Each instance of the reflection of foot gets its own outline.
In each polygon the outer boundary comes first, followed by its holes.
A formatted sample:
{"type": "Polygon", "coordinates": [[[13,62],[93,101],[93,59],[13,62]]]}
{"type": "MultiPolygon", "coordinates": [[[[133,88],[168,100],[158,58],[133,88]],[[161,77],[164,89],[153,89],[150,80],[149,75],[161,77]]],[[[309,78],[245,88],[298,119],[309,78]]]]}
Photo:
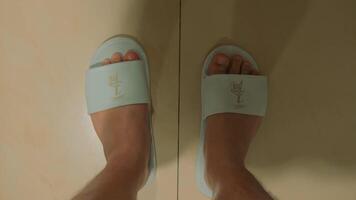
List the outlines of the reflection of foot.
{"type": "MultiPolygon", "coordinates": [[[[121,170],[126,174],[131,183],[135,184],[139,187],[144,184],[149,172],[148,169],[149,156],[151,140],[150,131],[148,125],[148,104],[136,104],[134,105],[129,105],[98,112],[91,114],[91,118],[95,129],[103,145],[106,157],[109,165],[114,165],[116,169],[121,170]]],[[[102,62],[103,67],[110,64],[121,62],[127,62],[140,59],[136,52],[130,51],[123,56],[120,52],[115,53],[109,58],[104,59],[102,62]]]]}
{"type": "MultiPolygon", "coordinates": [[[[219,190],[231,190],[228,197],[231,197],[231,191],[236,191],[233,193],[247,193],[257,189],[263,191],[262,187],[258,183],[254,178],[246,169],[244,164],[244,160],[251,140],[257,131],[263,117],[243,114],[225,113],[210,115],[206,120],[205,146],[204,150],[206,163],[206,179],[208,184],[215,194],[220,194],[219,190]],[[241,184],[244,188],[240,188],[241,184]]],[[[251,63],[238,54],[231,57],[226,56],[225,54],[219,53],[214,56],[208,68],[207,74],[210,76],[217,74],[235,74],[260,75],[259,71],[253,67],[251,63]]],[[[253,197],[240,194],[234,197],[239,197],[242,199],[252,199],[242,197],[253,197]]],[[[256,191],[255,198],[260,192],[256,191]]],[[[226,191],[221,194],[227,194],[226,191]]],[[[265,198],[256,198],[259,199],[267,199],[265,198]]]]}

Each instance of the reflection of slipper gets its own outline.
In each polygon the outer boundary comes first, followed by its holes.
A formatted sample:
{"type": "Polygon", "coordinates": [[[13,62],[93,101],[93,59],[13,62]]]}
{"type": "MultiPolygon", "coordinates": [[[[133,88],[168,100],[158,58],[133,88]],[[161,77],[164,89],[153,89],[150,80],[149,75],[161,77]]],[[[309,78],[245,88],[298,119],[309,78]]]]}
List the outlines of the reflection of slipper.
{"type": "MultiPolygon", "coordinates": [[[[149,69],[147,57],[141,45],[132,38],[124,36],[116,36],[106,41],[99,47],[91,61],[91,65],[86,74],[86,97],[88,110],[89,114],[109,109],[132,104],[148,104],[150,107],[149,80],[149,69]],[[116,52],[120,52],[124,53],[129,50],[133,50],[139,54],[140,60],[122,62],[101,66],[101,61],[109,57],[116,52]]],[[[151,123],[151,115],[149,115],[149,120],[148,124],[150,127],[152,138],[149,166],[150,174],[146,184],[152,180],[155,174],[156,163],[155,160],[155,149],[151,123]]]]}
{"type": "Polygon", "coordinates": [[[239,47],[232,45],[223,45],[214,49],[207,57],[204,62],[202,77],[202,87],[201,91],[202,99],[202,114],[200,140],[198,152],[196,171],[197,184],[201,192],[207,196],[212,197],[212,192],[205,180],[205,165],[204,150],[205,128],[206,124],[205,121],[208,116],[220,113],[238,113],[252,115],[263,116],[265,113],[267,102],[267,79],[265,76],[261,76],[237,74],[219,74],[208,76],[207,72],[209,64],[216,53],[222,53],[228,56],[236,55],[237,54],[248,60],[255,69],[257,65],[253,57],[239,47]]]}

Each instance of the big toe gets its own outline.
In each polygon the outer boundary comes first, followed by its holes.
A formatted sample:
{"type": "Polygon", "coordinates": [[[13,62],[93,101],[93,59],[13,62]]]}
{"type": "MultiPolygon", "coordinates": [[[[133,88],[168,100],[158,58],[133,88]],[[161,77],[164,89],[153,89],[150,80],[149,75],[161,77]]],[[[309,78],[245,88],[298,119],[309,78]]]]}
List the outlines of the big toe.
{"type": "Polygon", "coordinates": [[[244,60],[241,68],[241,74],[254,75],[259,75],[259,74],[258,70],[255,69],[249,61],[244,60]]]}
{"type": "Polygon", "coordinates": [[[124,60],[127,61],[139,60],[140,59],[138,53],[137,53],[134,51],[131,50],[127,52],[124,56],[124,60]]]}
{"type": "Polygon", "coordinates": [[[222,53],[217,53],[213,58],[210,64],[209,63],[208,71],[208,75],[219,74],[223,74],[228,73],[229,65],[230,64],[230,60],[228,56],[222,53]]]}

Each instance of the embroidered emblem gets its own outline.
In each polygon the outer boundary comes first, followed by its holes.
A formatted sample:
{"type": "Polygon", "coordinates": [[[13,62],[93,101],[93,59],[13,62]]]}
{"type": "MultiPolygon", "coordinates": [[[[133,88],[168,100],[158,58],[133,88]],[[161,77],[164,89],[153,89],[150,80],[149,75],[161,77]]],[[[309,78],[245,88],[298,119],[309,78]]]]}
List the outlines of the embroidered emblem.
{"type": "Polygon", "coordinates": [[[112,98],[115,99],[116,99],[122,96],[122,92],[120,90],[121,84],[122,86],[122,81],[120,81],[118,77],[118,73],[117,72],[112,74],[111,74],[108,79],[108,85],[114,88],[114,94],[112,98]]]}
{"type": "Polygon", "coordinates": [[[230,90],[232,94],[236,96],[237,100],[236,98],[236,104],[238,107],[242,107],[243,105],[243,95],[245,92],[243,88],[243,80],[239,81],[241,82],[232,82],[231,86],[231,90],[230,90]]]}

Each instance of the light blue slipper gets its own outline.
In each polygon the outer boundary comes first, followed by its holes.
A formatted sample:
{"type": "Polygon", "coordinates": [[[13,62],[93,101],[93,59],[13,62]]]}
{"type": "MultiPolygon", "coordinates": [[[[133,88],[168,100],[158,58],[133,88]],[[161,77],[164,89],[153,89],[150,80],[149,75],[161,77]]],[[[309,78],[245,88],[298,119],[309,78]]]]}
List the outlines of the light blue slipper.
{"type": "MultiPolygon", "coordinates": [[[[138,42],[127,36],[116,36],[106,41],[99,47],[91,60],[91,65],[86,74],[86,92],[87,108],[89,114],[109,109],[132,104],[148,104],[149,108],[151,106],[150,99],[150,90],[149,69],[147,57],[144,50],[138,42]],[[123,62],[101,66],[101,62],[106,58],[110,58],[113,53],[118,52],[125,54],[128,50],[132,50],[139,54],[140,60],[123,62]]],[[[150,127],[152,139],[149,166],[150,174],[146,183],[147,184],[151,182],[155,175],[156,162],[155,157],[155,148],[151,120],[151,114],[149,114],[149,120],[148,124],[150,127]]]]}
{"type": "Polygon", "coordinates": [[[223,53],[229,56],[236,55],[236,54],[240,55],[249,61],[253,67],[258,68],[257,64],[251,55],[237,46],[233,45],[223,45],[216,48],[208,54],[204,62],[202,74],[202,86],[201,90],[202,106],[200,141],[198,151],[196,171],[196,178],[198,186],[201,192],[210,198],[213,197],[213,193],[207,184],[205,178],[205,170],[204,147],[206,120],[208,116],[220,113],[238,113],[251,115],[264,116],[267,104],[267,78],[264,76],[244,75],[238,74],[221,74],[209,76],[207,74],[209,64],[216,53],[223,53]]]}

